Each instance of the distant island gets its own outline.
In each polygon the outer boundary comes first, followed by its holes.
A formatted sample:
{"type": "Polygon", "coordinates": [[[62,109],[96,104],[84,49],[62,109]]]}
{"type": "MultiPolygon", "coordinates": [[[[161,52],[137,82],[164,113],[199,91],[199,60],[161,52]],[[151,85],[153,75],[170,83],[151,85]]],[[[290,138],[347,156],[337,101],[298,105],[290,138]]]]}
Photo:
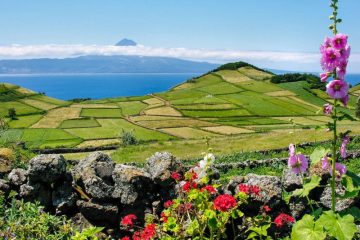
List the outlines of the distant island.
{"type": "Polygon", "coordinates": [[[36,59],[10,60],[0,60],[0,74],[45,74],[68,73],[200,73],[207,72],[217,67],[218,65],[205,62],[198,62],[179,59],[175,58],[161,57],[133,56],[98,56],[96,55],[92,56],[82,56],[73,58],[57,59],[46,58],[36,59]]]}

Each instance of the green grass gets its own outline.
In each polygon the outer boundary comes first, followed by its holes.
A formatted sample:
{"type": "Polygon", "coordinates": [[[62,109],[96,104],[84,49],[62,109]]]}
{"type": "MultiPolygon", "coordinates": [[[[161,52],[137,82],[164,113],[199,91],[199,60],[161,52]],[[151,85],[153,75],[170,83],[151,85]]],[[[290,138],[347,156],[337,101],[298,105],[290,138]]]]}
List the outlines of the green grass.
{"type": "Polygon", "coordinates": [[[228,103],[225,103],[221,104],[201,104],[183,105],[177,105],[176,108],[182,110],[216,110],[233,109],[238,109],[239,107],[233,104],[228,103]]]}
{"type": "Polygon", "coordinates": [[[25,128],[29,127],[34,124],[42,118],[42,115],[36,114],[33,115],[22,116],[18,116],[16,120],[10,120],[9,123],[8,122],[10,128],[25,128]]]}
{"type": "Polygon", "coordinates": [[[42,110],[38,109],[26,104],[15,101],[11,101],[9,102],[0,102],[0,116],[7,116],[8,114],[8,109],[13,108],[15,108],[17,115],[25,115],[43,112],[42,110]]]}
{"type": "Polygon", "coordinates": [[[252,80],[250,81],[243,81],[245,82],[236,83],[237,86],[243,89],[248,91],[252,91],[262,93],[264,93],[278,91],[284,90],[275,84],[265,82],[261,81],[252,80]]]}
{"type": "Polygon", "coordinates": [[[26,142],[26,146],[30,148],[38,148],[45,145],[50,144],[53,146],[55,146],[53,143],[56,142],[56,146],[69,146],[74,146],[78,144],[82,141],[81,139],[64,131],[60,129],[10,129],[5,132],[1,134],[0,141],[1,143],[8,142],[17,142],[22,141],[26,142]]]}
{"type": "Polygon", "coordinates": [[[161,141],[173,139],[174,138],[166,134],[156,131],[143,128],[133,124],[123,119],[98,119],[99,124],[100,122],[101,127],[97,127],[89,129],[85,128],[77,128],[67,129],[66,131],[81,138],[86,139],[99,139],[114,138],[118,138],[121,134],[122,130],[130,131],[134,131],[136,138],[141,141],[148,141],[157,140],[161,141]]]}
{"type": "Polygon", "coordinates": [[[131,115],[136,115],[140,113],[141,111],[147,107],[147,104],[143,103],[139,101],[130,101],[128,102],[117,102],[121,109],[122,115],[126,116],[131,115]]]}
{"type": "Polygon", "coordinates": [[[271,102],[274,98],[263,94],[252,92],[244,92],[240,94],[232,94],[221,96],[219,97],[237,105],[241,106],[246,109],[251,113],[255,115],[262,116],[279,116],[294,115],[294,111],[290,110],[291,106],[289,108],[285,108],[271,102]]]}
{"type": "Polygon", "coordinates": [[[278,85],[285,89],[293,92],[297,94],[299,98],[303,100],[322,107],[326,102],[325,100],[316,96],[312,93],[306,90],[305,88],[307,87],[307,83],[303,81],[300,81],[298,82],[282,83],[278,85]]]}
{"type": "Polygon", "coordinates": [[[65,101],[57,99],[42,95],[38,94],[40,95],[36,95],[29,98],[33,99],[38,100],[49,103],[60,106],[69,105],[72,103],[65,101]]]}
{"type": "Polygon", "coordinates": [[[104,109],[99,108],[95,108],[91,109],[92,108],[85,108],[87,109],[82,109],[80,116],[84,117],[88,117],[107,118],[118,118],[122,117],[121,110],[119,109],[108,109],[102,108],[104,109]]]}
{"type": "Polygon", "coordinates": [[[214,122],[223,124],[228,125],[238,126],[251,125],[263,125],[282,124],[286,124],[290,123],[288,121],[284,121],[271,118],[267,118],[261,117],[263,118],[253,117],[247,117],[243,118],[234,118],[222,119],[214,120],[214,122]]]}
{"type": "Polygon", "coordinates": [[[201,118],[209,118],[214,117],[221,118],[234,117],[239,116],[239,117],[243,116],[247,116],[252,115],[245,109],[231,109],[229,110],[206,110],[200,111],[202,110],[183,110],[181,111],[184,115],[185,116],[201,118]]]}
{"type": "Polygon", "coordinates": [[[99,127],[100,125],[97,121],[96,119],[90,118],[88,119],[74,119],[66,120],[61,123],[60,128],[66,129],[67,128],[86,128],[99,127]]]}
{"type": "Polygon", "coordinates": [[[240,92],[245,90],[242,89],[237,87],[232,84],[226,82],[222,82],[220,83],[214,84],[206,86],[199,88],[197,88],[198,91],[202,91],[207,93],[215,95],[220,94],[227,94],[240,92]]]}

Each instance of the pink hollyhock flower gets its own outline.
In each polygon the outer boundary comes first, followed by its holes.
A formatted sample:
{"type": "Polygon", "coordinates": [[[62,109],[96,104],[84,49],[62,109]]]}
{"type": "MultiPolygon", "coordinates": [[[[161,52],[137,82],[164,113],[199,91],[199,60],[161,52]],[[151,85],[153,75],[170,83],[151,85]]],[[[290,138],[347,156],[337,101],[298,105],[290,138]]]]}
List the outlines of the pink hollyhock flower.
{"type": "Polygon", "coordinates": [[[214,205],[215,209],[219,210],[220,211],[225,212],[231,209],[236,207],[237,205],[237,203],[234,197],[228,194],[223,194],[225,195],[219,195],[214,201],[214,205]]]}
{"type": "Polygon", "coordinates": [[[322,67],[324,71],[331,72],[337,67],[341,57],[340,51],[337,50],[331,47],[327,48],[326,48],[322,54],[321,63],[322,67]]]}
{"type": "Polygon", "coordinates": [[[332,39],[328,37],[327,36],[324,40],[323,44],[320,46],[320,52],[323,53],[324,53],[326,49],[332,47],[332,39]]]}
{"type": "Polygon", "coordinates": [[[296,151],[295,146],[294,144],[290,144],[289,147],[289,155],[291,156],[295,156],[296,152],[294,151],[296,151]]]}
{"type": "Polygon", "coordinates": [[[347,44],[347,42],[348,36],[344,34],[338,33],[340,34],[336,34],[336,36],[332,39],[331,40],[331,44],[334,48],[339,50],[344,49],[347,44]]]}
{"type": "Polygon", "coordinates": [[[280,228],[289,223],[294,223],[294,221],[295,221],[293,217],[287,214],[283,213],[279,214],[275,219],[274,222],[277,227],[280,228]]]}
{"type": "Polygon", "coordinates": [[[347,144],[351,141],[350,140],[349,136],[345,136],[343,139],[340,150],[341,156],[342,158],[346,158],[347,157],[347,153],[346,148],[347,144]]]}
{"type": "Polygon", "coordinates": [[[296,154],[298,155],[290,156],[288,160],[288,165],[295,174],[303,173],[306,172],[306,171],[308,167],[308,160],[305,156],[301,154],[296,154]]]}
{"type": "Polygon", "coordinates": [[[328,73],[321,73],[320,76],[321,82],[326,82],[329,77],[330,77],[330,73],[326,72],[328,73]]]}
{"type": "Polygon", "coordinates": [[[346,72],[347,64],[347,62],[346,61],[342,61],[336,69],[337,74],[337,78],[341,80],[344,80],[346,72]]]}
{"type": "Polygon", "coordinates": [[[334,98],[335,99],[341,99],[345,97],[348,93],[349,86],[348,85],[345,81],[339,80],[333,80],[326,85],[326,91],[330,97],[334,98]]]}
{"type": "MultiPolygon", "coordinates": [[[[340,163],[335,163],[335,172],[336,178],[340,179],[342,176],[342,175],[346,174],[347,170],[346,166],[340,163]]],[[[331,166],[329,170],[330,174],[331,176],[332,174],[332,170],[331,166]]]]}
{"type": "Polygon", "coordinates": [[[348,45],[346,45],[344,49],[342,49],[339,51],[340,55],[340,56],[339,60],[345,62],[347,62],[349,57],[350,57],[351,49],[352,48],[348,45]]]}
{"type": "Polygon", "coordinates": [[[349,100],[349,95],[346,95],[346,96],[340,99],[340,100],[346,108],[347,105],[349,100]]]}
{"type": "Polygon", "coordinates": [[[330,166],[330,163],[327,156],[326,156],[322,158],[322,169],[325,170],[329,170],[330,166]]]}
{"type": "Polygon", "coordinates": [[[333,110],[333,105],[332,105],[328,103],[326,104],[324,104],[323,109],[323,113],[326,115],[331,115],[333,110]]]}

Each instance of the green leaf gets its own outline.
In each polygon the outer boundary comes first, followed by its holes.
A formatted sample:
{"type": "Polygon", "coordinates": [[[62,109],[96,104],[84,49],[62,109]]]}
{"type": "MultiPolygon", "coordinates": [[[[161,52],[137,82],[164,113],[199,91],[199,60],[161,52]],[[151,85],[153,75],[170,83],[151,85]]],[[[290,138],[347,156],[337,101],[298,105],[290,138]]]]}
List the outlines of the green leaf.
{"type": "Polygon", "coordinates": [[[318,175],[314,175],[310,178],[312,179],[308,182],[303,184],[303,188],[302,189],[298,189],[294,191],[292,195],[295,196],[305,197],[309,195],[310,191],[319,186],[320,185],[321,177],[317,176],[318,175]]]}
{"type": "Polygon", "coordinates": [[[314,222],[314,217],[309,215],[304,215],[302,219],[294,224],[291,235],[291,239],[294,240],[322,240],[326,238],[326,234],[324,231],[322,226],[316,222],[314,222]]]}
{"type": "Polygon", "coordinates": [[[357,228],[354,222],[354,217],[350,215],[346,215],[342,217],[338,214],[337,214],[332,211],[327,211],[322,214],[322,215],[317,222],[325,228],[328,234],[338,240],[351,240],[356,232],[357,232],[357,228]]]}
{"type": "Polygon", "coordinates": [[[357,207],[353,207],[349,209],[348,209],[341,213],[341,217],[342,216],[349,214],[353,216],[355,220],[356,221],[360,221],[360,209],[357,207]]]}
{"type": "Polygon", "coordinates": [[[318,162],[325,156],[330,152],[330,149],[326,149],[323,147],[317,147],[310,156],[311,163],[312,165],[317,163],[318,162]]]}

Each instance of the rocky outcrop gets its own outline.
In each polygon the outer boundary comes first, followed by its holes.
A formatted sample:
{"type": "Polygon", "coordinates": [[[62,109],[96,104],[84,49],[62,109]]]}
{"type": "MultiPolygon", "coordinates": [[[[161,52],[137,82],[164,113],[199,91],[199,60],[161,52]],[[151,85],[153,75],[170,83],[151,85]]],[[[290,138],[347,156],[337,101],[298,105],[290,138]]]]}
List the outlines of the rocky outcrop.
{"type": "Polygon", "coordinates": [[[7,196],[10,191],[11,190],[8,182],[2,179],[0,179],[0,194],[2,194],[6,196],[7,196]]]}
{"type": "Polygon", "coordinates": [[[110,200],[112,197],[112,193],[114,190],[112,178],[112,173],[115,167],[115,163],[111,160],[109,156],[103,153],[99,152],[95,152],[90,154],[83,160],[78,163],[72,170],[73,184],[79,186],[92,198],[102,201],[110,200]]]}
{"type": "Polygon", "coordinates": [[[171,173],[174,172],[180,172],[182,171],[182,167],[180,163],[176,159],[173,155],[167,152],[159,153],[159,152],[154,154],[154,155],[147,159],[145,167],[145,171],[147,171],[150,175],[152,179],[155,183],[162,184],[167,184],[172,181],[171,178],[171,173]]]}
{"type": "Polygon", "coordinates": [[[27,179],[27,171],[23,169],[18,168],[14,168],[9,174],[8,177],[10,184],[17,187],[25,183],[26,183],[27,179]]]}
{"type": "Polygon", "coordinates": [[[51,154],[49,155],[40,155],[31,159],[29,163],[28,176],[29,181],[34,182],[53,183],[62,178],[66,171],[66,162],[62,155],[57,155],[51,154]]]}
{"type": "Polygon", "coordinates": [[[134,204],[142,198],[153,189],[153,184],[151,180],[150,174],[141,169],[131,166],[124,165],[118,164],[113,171],[112,176],[114,183],[114,190],[112,194],[112,198],[119,200],[123,204],[134,204]]]}

